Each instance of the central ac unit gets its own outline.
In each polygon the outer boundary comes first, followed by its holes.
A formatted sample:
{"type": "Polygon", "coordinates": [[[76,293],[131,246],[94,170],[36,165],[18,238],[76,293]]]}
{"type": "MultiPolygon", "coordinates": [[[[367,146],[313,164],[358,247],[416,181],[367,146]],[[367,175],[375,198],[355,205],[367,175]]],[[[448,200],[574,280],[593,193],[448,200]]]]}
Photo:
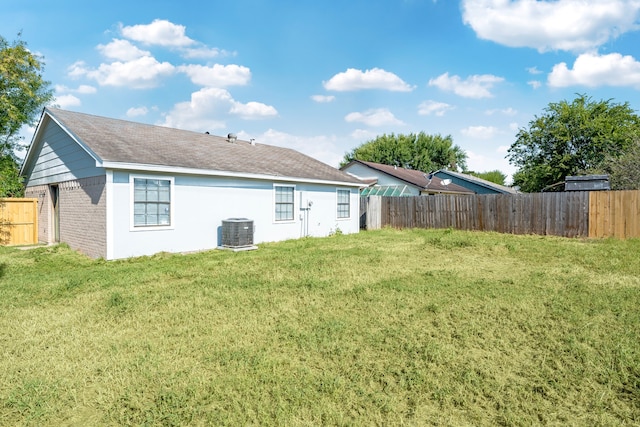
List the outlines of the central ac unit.
{"type": "Polygon", "coordinates": [[[253,221],[246,218],[230,218],[222,221],[222,247],[231,248],[240,248],[253,246],[253,221]]]}

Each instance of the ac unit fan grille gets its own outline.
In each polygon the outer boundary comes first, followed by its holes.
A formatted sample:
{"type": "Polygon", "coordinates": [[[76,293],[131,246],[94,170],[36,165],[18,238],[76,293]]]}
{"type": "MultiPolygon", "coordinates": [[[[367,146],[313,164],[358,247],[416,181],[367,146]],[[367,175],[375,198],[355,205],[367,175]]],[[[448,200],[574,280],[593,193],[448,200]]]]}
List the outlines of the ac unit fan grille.
{"type": "Polygon", "coordinates": [[[232,218],[222,221],[222,247],[238,248],[252,246],[253,244],[253,221],[245,218],[232,218]]]}

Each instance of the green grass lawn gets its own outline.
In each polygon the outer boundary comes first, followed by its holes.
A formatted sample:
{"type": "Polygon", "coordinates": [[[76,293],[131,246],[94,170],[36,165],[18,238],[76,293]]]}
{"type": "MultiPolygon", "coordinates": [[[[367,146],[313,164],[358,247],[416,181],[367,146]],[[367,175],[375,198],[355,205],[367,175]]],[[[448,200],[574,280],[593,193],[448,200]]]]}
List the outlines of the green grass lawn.
{"type": "Polygon", "coordinates": [[[0,425],[475,425],[640,425],[640,240],[583,240],[442,230],[383,230],[262,245],[254,252],[215,251],[184,255],[165,254],[120,261],[90,260],[62,246],[31,249],[0,248],[0,425]]]}

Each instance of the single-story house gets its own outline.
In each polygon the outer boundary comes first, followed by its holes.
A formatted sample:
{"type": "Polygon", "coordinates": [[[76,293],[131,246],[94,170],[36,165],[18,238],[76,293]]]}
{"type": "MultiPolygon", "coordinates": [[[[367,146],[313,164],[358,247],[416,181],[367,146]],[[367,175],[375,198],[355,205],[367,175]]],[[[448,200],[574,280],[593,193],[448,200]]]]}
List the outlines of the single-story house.
{"type": "Polygon", "coordinates": [[[477,194],[515,194],[519,192],[516,189],[498,184],[467,174],[445,170],[439,170],[433,173],[434,175],[442,179],[449,179],[452,183],[465,188],[477,194]]]}
{"type": "Polygon", "coordinates": [[[294,150],[239,140],[232,134],[224,137],[91,115],[45,107],[21,168],[26,184],[25,195],[39,200],[39,240],[44,243],[65,242],[72,248],[96,258],[115,259],[165,252],[184,252],[213,249],[224,245],[222,228],[227,223],[235,233],[242,227],[243,243],[252,244],[311,236],[326,236],[337,231],[347,234],[359,232],[359,189],[363,184],[350,175],[294,150]]]}
{"type": "Polygon", "coordinates": [[[473,192],[448,180],[439,178],[433,174],[428,174],[422,171],[414,170],[372,162],[358,160],[354,160],[340,168],[341,170],[359,179],[367,186],[362,189],[361,195],[402,196],[413,196],[435,194],[474,194],[473,192]]]}

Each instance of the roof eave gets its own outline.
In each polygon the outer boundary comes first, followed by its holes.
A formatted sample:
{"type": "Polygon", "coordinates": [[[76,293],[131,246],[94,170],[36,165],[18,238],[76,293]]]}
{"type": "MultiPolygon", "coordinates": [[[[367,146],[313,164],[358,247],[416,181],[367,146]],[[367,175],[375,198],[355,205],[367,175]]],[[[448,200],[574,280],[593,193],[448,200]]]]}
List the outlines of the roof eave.
{"type": "Polygon", "coordinates": [[[328,180],[275,175],[259,174],[251,173],[192,168],[173,166],[119,162],[103,161],[98,165],[106,169],[138,171],[175,174],[215,176],[275,181],[282,182],[300,182],[318,184],[346,186],[360,188],[364,184],[355,182],[328,180]]]}
{"type": "Polygon", "coordinates": [[[463,192],[455,191],[437,190],[427,189],[422,191],[421,190],[421,195],[435,194],[452,195],[473,195],[477,193],[472,192],[463,192]]]}

